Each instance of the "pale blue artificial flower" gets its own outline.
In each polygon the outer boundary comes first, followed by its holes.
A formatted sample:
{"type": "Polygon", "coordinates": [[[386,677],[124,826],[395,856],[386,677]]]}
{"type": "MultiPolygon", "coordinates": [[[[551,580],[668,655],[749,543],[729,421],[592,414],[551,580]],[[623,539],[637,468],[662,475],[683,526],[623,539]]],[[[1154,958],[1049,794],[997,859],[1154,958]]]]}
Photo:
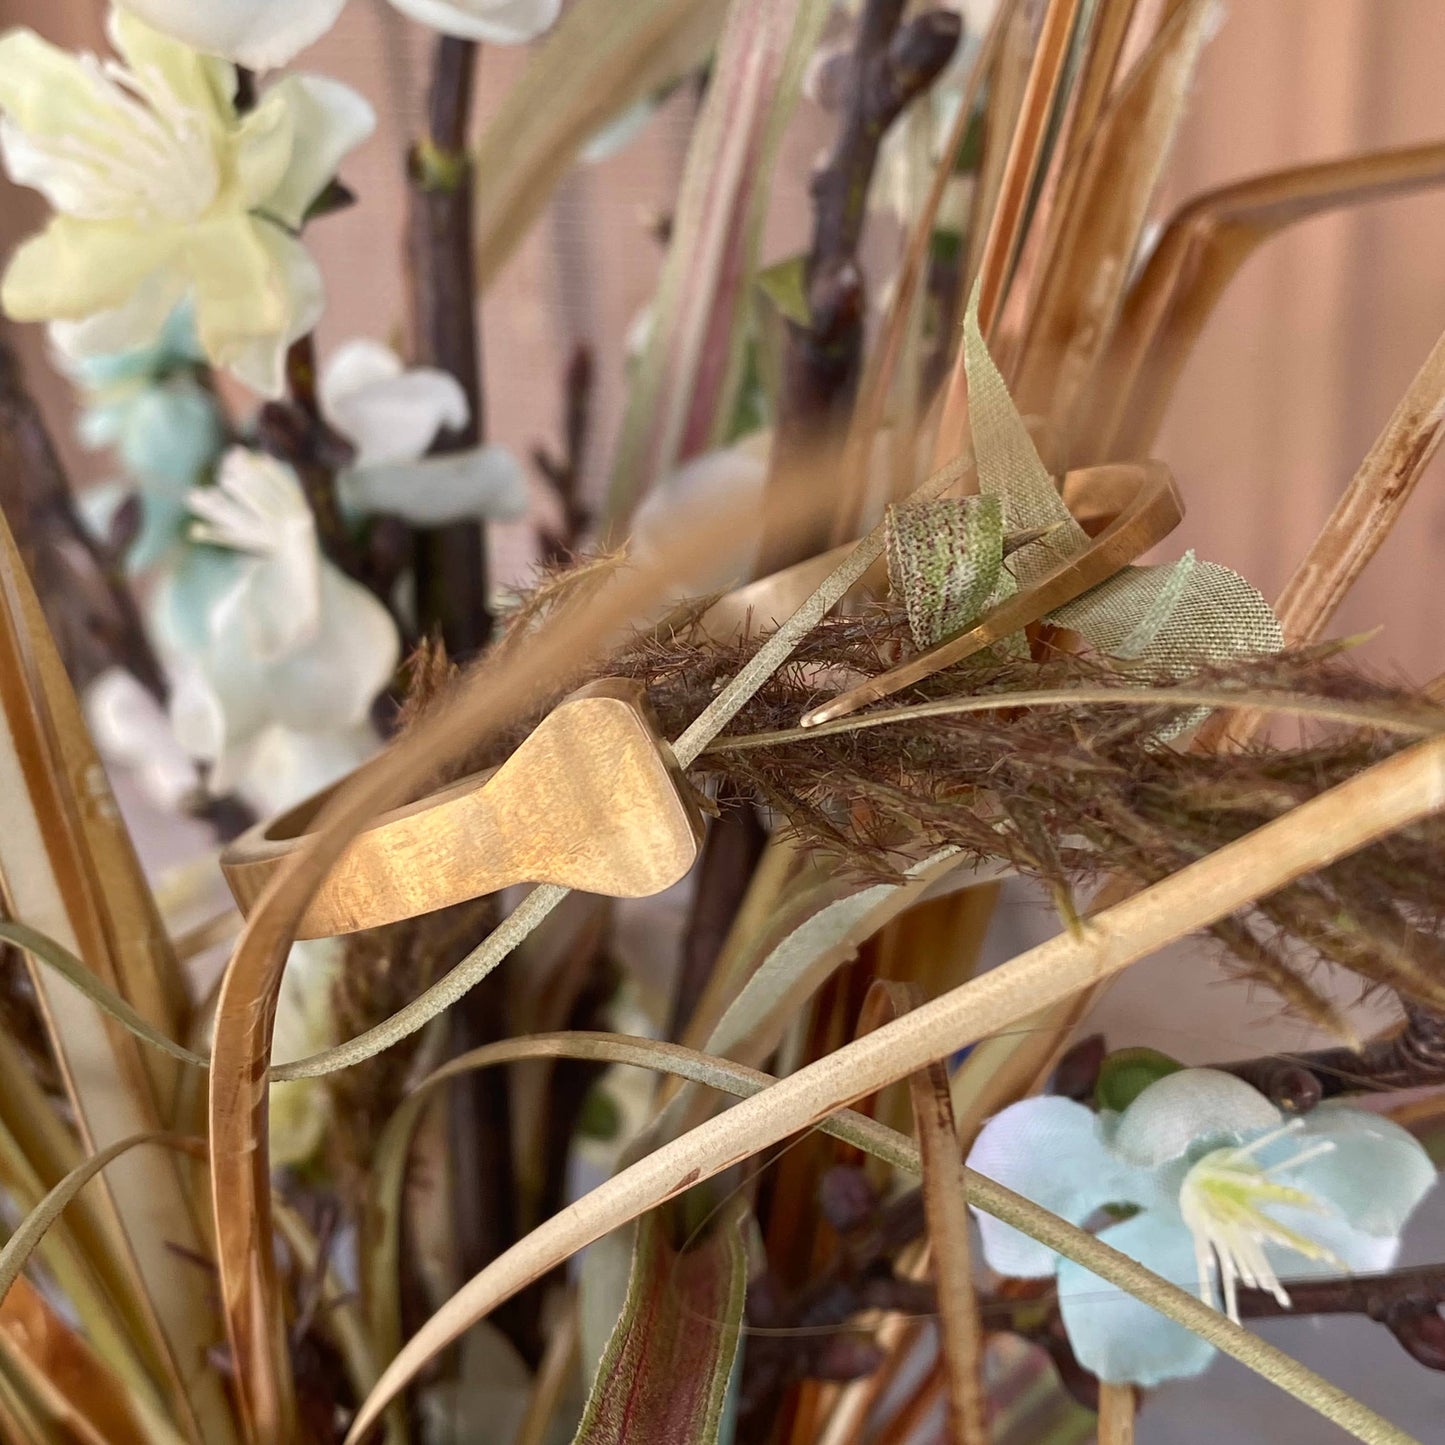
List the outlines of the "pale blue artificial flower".
{"type": "Polygon", "coordinates": [[[190,492],[191,544],[180,549],[147,600],[149,632],[173,682],[169,715],[176,737],[190,756],[211,766],[210,783],[215,791],[235,790],[264,812],[280,811],[355,768],[375,751],[379,741],[368,719],[373,702],[395,673],[400,643],[392,619],[377,598],[321,555],[313,516],[293,470],[268,456],[233,447],[220,462],[217,485],[190,492]]]}
{"type": "MultiPolygon", "coordinates": [[[[87,396],[78,429],[81,440],[91,448],[111,447],[118,455],[128,480],[138,489],[142,505],[141,527],[127,554],[127,567],[137,573],[157,565],[183,537],[189,490],[203,482],[226,444],[225,428],[215,397],[197,380],[196,369],[203,361],[190,305],[177,306],[155,343],[112,355],[62,358],[64,365],[87,396]]],[[[107,506],[124,498],[116,495],[106,497],[107,506]]]]}
{"type": "MultiPolygon", "coordinates": [[[[1258,1091],[1231,1075],[1211,1069],[1184,1069],[1147,1086],[1122,1113],[1098,1113],[1063,1097],[1029,1098],[1006,1109],[984,1126],[969,1156],[969,1166],[1079,1226],[1110,1206],[1138,1211],[1101,1231],[1100,1238],[1171,1282],[1196,1285],[1205,1301],[1215,1305],[1218,1278],[1231,1316],[1239,1281],[1289,1299],[1279,1278],[1383,1270],[1396,1258],[1400,1232],[1437,1175],[1423,1147],[1404,1130],[1381,1116],[1332,1102],[1290,1121],[1258,1091]]],[[[985,1256],[992,1269],[1015,1278],[1056,1275],[1063,1322],[1079,1362],[1104,1381],[1149,1386],[1200,1373],[1214,1356],[1214,1347],[1121,1290],[990,1216],[978,1214],[985,1256]]]]}

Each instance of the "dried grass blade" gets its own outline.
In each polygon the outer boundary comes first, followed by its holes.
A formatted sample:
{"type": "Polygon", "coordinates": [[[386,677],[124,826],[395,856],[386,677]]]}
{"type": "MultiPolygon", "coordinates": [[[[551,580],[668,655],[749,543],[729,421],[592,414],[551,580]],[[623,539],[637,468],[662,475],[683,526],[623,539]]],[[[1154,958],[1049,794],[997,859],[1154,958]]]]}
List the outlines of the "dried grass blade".
{"type": "MultiPolygon", "coordinates": [[[[95,1237],[70,1228],[69,1220],[61,1220],[43,1241],[42,1261],[94,1346],[130,1392],[160,1408],[162,1398],[147,1367],[149,1361],[129,1330],[130,1322],[107,1288],[106,1273],[94,1264],[82,1245],[95,1237]]],[[[40,1205],[53,1181],[42,1178],[9,1128],[0,1125],[0,1184],[10,1207],[22,1214],[40,1205]]],[[[51,1102],[43,1098],[29,1101],[50,1113],[51,1102]]]]}
{"type": "MultiPolygon", "coordinates": [[[[1393,529],[1445,434],[1445,337],[1441,335],[1282,593],[1275,609],[1289,643],[1307,643],[1320,639],[1353,585],[1393,529]]],[[[1265,714],[1256,710],[1217,716],[1200,735],[1214,745],[1227,738],[1235,746],[1247,743],[1267,720],[1265,714]]]]}
{"type": "Polygon", "coordinates": [[[152,1145],[202,1158],[205,1151],[204,1141],[186,1136],[151,1132],[120,1140],[88,1158],[50,1190],[45,1197],[20,1223],[0,1251],[0,1302],[4,1299],[41,1241],[54,1223],[90,1181],[116,1161],[136,1148],[152,1145]]]}
{"type": "Polygon", "coordinates": [[[633,0],[621,7],[612,0],[582,0],[572,5],[538,50],[481,137],[473,168],[486,182],[478,186],[475,225],[476,276],[479,289],[486,289],[507,261],[590,136],[632,105],[704,61],[722,24],[728,0],[633,0]]]}
{"type": "Polygon", "coordinates": [[[1064,100],[1065,78],[1078,22],[1085,8],[1084,0],[1048,0],[1017,125],[1014,129],[996,205],[992,211],[978,275],[980,327],[986,335],[992,330],[1001,306],[1010,271],[1023,238],[1035,185],[1046,159],[1050,128],[1064,100]]]}
{"type": "MultiPolygon", "coordinates": [[[[340,1355],[357,1398],[363,1398],[379,1377],[379,1365],[362,1311],[333,1264],[326,1264],[326,1286],[330,1294],[323,1304],[327,1330],[340,1355]]],[[[320,1246],[315,1234],[300,1215],[279,1199],[273,1200],[277,1230],[295,1257],[304,1276],[314,1277],[321,1265],[320,1246]]],[[[387,1445],[406,1445],[407,1437],[403,1412],[399,1408],[388,1413],[385,1423],[387,1445]]]]}
{"type": "MultiPolygon", "coordinates": [[[[0,865],[6,914],[23,916],[80,960],[102,986],[125,1000],[163,1035],[185,1028],[185,995],[163,929],[9,528],[0,522],[0,791],[7,822],[0,834],[0,865]]],[[[177,1270],[167,1242],[199,1249],[203,1235],[187,1177],[168,1159],[151,1168],[127,1159],[109,1176],[98,1206],[118,1221],[108,1241],[117,1251],[109,1263],[137,1340],[183,1429],[218,1445],[233,1439],[232,1414],[221,1383],[206,1363],[203,1342],[212,1336],[215,1323],[203,1276],[177,1270]]],[[[108,1022],[85,998],[41,968],[31,967],[35,990],[83,1141],[97,1149],[134,1134],[164,1131],[176,1126],[177,1064],[108,1022]]]]}
{"type": "Polygon", "coordinates": [[[1134,1388],[1127,1385],[1115,1385],[1101,1382],[1098,1418],[1098,1445],[1134,1445],[1138,1396],[1134,1388]]]}
{"type": "Polygon", "coordinates": [[[1115,323],[1136,249],[1186,102],[1189,85],[1215,13],[1216,0],[1187,0],[1110,104],[1071,168],[1069,189],[1046,254],[1012,383],[1020,411],[1052,418],[1068,441],[1078,421],[1075,409],[1115,323]]]}
{"type": "MultiPolygon", "coordinates": [[[[403,1349],[359,1414],[347,1441],[360,1441],[387,1406],[436,1352],[512,1294],[588,1244],[698,1183],[825,1118],[839,1108],[1116,972],[1168,943],[1215,922],[1303,875],[1445,807],[1445,742],[1431,740],[1389,759],[1093,919],[1081,936],[1064,934],[803,1069],[630,1166],[511,1248],[462,1288],[403,1349]]],[[[1018,1225],[1100,1275],[1142,1298],[1268,1377],[1288,1384],[1291,1393],[1364,1440],[1398,1442],[1407,1439],[1375,1414],[1186,1294],[1051,1216],[1040,1219],[1001,1189],[969,1177],[979,1207],[1008,1209],[1018,1225]]]]}
{"type": "Polygon", "coordinates": [[[967,251],[960,279],[960,301],[970,293],[978,275],[990,232],[990,221],[996,211],[1031,72],[1034,49],[1034,22],[1038,11],[1018,0],[1001,3],[993,21],[999,49],[986,69],[980,63],[979,74],[987,96],[978,177],[969,208],[966,239],[967,251]]]}
{"type": "Polygon", "coordinates": [[[1276,609],[1289,642],[1308,642],[1320,638],[1352,586],[1393,529],[1425,469],[1439,447],[1445,427],[1445,337],[1441,335],[1306,555],[1281,594],[1276,609]]]}
{"type": "MultiPolygon", "coordinates": [[[[952,1108],[949,1078],[944,1062],[934,1061],[908,1078],[922,1167],[924,1203],[941,1324],[940,1361],[948,1392],[948,1439],[958,1445],[989,1445],[990,1435],[982,1369],[984,1338],[975,1287],[966,1173],[952,1108]]],[[[875,1020],[903,1017],[924,1000],[918,987],[876,982],[864,1006],[859,1032],[866,1032],[875,1020]]]]}
{"type": "MultiPolygon", "coordinates": [[[[1048,0],[1018,119],[1014,127],[996,201],[988,215],[987,233],[973,286],[978,297],[978,322],[985,338],[993,332],[1002,306],[1009,278],[1025,234],[1031,200],[1046,164],[1050,128],[1066,99],[1064,91],[1066,73],[1084,0],[1048,0]]],[[[963,455],[967,443],[967,377],[961,348],[946,389],[934,454],[935,466],[963,455]]]]}
{"type": "MultiPolygon", "coordinates": [[[[237,1369],[237,1395],[248,1436],[257,1442],[287,1437],[291,1407],[290,1359],[278,1325],[282,1314],[272,1255],[268,1148],[268,1067],[278,991],[290,946],[312,893],[350,840],[376,814],[404,802],[444,766],[519,718],[536,697],[606,646],[622,627],[657,603],[676,574],[660,567],[615,573],[578,608],[559,607],[529,635],[527,649],[512,650],[462,683],[452,704],[412,727],[377,766],[342,790],[319,820],[314,840],[275,881],[251,914],[224,977],[217,1004],[210,1078],[210,1157],[217,1258],[227,1335],[237,1369]]],[[[350,1044],[304,1063],[322,1073],[373,1056],[441,1012],[487,972],[566,895],[560,888],[535,889],[499,932],[402,1014],[350,1044]]],[[[717,532],[708,527],[666,554],[683,575],[717,544],[717,532]]]]}
{"type": "MultiPolygon", "coordinates": [[[[411,1143],[424,1113],[443,1084],[477,1070],[531,1060],[565,1058],[638,1066],[738,1097],[750,1097],[775,1082],[769,1074],[683,1046],[611,1033],[570,1031],[509,1039],[462,1054],[423,1080],[391,1117],[375,1151],[364,1219],[368,1247],[364,1259],[364,1288],[375,1347],[389,1359],[400,1349],[400,1324],[395,1291],[400,1241],[402,1197],[411,1143]]],[[[844,1111],[819,1125],[825,1131],[899,1168],[917,1172],[918,1162],[906,1139],[860,1115],[844,1111]]]]}
{"type": "Polygon", "coordinates": [[[651,314],[649,342],[631,385],[604,520],[620,534],[638,500],[688,457],[720,442],[729,423],[742,367],[746,319],[773,165],[784,127],[800,91],[803,71],[830,8],[821,0],[736,0],[729,11],[704,105],[691,141],[667,259],[651,314]]]}
{"type": "Polygon", "coordinates": [[[724,1402],[741,1335],[747,1263],[743,1232],[748,1218],[744,1207],[730,1207],[702,1243],[677,1252],[666,1237],[666,1223],[660,1211],[648,1215],[638,1228],[626,1301],[600,1363],[573,1445],[625,1445],[634,1440],[668,1441],[670,1445],[716,1445],[724,1402]]]}
{"type": "Polygon", "coordinates": [[[0,1333],[14,1354],[25,1358],[37,1376],[50,1383],[76,1419],[76,1428],[90,1429],[108,1445],[182,1445],[183,1437],[167,1422],[156,1407],[137,1397],[111,1370],[105,1360],[59,1314],[23,1276],[15,1281],[0,1308],[0,1333]]]}
{"type": "Polygon", "coordinates": [[[1081,423],[1071,459],[1076,466],[1146,456],[1164,418],[1178,379],[1212,309],[1244,261],[1266,240],[1296,222],[1326,212],[1439,185],[1445,178],[1445,144],[1435,143],[1293,168],[1244,181],[1198,196],[1176,212],[1125,299],[1118,326],[1077,413],[1081,423]]]}
{"type": "Polygon", "coordinates": [[[559,1408],[573,1372],[578,1368],[580,1336],[578,1311],[574,1304],[567,1308],[562,1318],[551,1331],[536,1376],[526,1414],[518,1431],[514,1445],[547,1445],[553,1418],[559,1408]]]}

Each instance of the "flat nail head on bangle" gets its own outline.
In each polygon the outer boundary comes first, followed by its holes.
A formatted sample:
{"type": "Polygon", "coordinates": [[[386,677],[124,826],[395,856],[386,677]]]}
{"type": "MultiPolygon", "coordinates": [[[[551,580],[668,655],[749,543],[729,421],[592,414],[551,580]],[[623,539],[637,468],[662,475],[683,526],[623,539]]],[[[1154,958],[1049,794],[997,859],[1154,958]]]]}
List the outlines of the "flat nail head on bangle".
{"type": "MultiPolygon", "coordinates": [[[[411,918],[523,883],[548,883],[612,897],[641,897],[659,893],[686,875],[697,856],[703,834],[702,816],[665,739],[658,733],[640,683],[614,679],[593,684],[561,702],[498,769],[460,781],[381,817],[356,836],[321,884],[296,936],[305,939],[349,933],[411,918]]],[[[248,913],[272,879],[301,846],[333,788],[243,835],[222,853],[221,868],[243,914],[248,913]]]]}

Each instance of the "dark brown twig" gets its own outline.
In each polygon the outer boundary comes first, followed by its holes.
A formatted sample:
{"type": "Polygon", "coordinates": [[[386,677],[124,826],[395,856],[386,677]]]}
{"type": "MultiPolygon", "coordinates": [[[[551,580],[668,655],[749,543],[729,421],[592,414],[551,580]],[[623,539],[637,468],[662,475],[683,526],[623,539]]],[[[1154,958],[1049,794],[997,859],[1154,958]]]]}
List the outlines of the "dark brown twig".
{"type": "MultiPolygon", "coordinates": [[[[814,225],[804,278],[809,323],[805,326],[789,322],[770,492],[776,492],[780,479],[793,477],[800,459],[815,455],[820,444],[838,436],[853,403],[860,374],[865,319],[865,283],[858,256],[866,215],[867,199],[881,144],[891,124],[930,86],[951,59],[961,36],[961,18],[953,11],[933,9],[902,24],[905,0],[867,0],[860,17],[838,136],[829,159],[813,178],[814,225]]],[[[822,530],[816,539],[790,539],[786,551],[768,543],[760,567],[763,574],[827,544],[822,530]]]]}
{"type": "MultiPolygon", "coordinates": [[[[464,450],[479,444],[484,434],[482,357],[473,244],[474,171],[466,146],[480,52],[477,43],[442,35],[433,51],[427,133],[409,155],[410,204],[408,246],[413,360],[445,370],[458,380],[470,404],[468,426],[439,438],[434,452],[464,450]]],[[[451,1092],[450,1126],[456,1266],[462,1278],[470,1277],[505,1249],[517,1235],[509,1081],[505,1070],[485,1070],[457,1082],[451,1092]]],[[[439,635],[451,658],[462,664],[476,657],[491,640],[483,530],[479,523],[466,522],[416,533],[414,552],[417,620],[421,635],[439,635]]],[[[505,984],[499,974],[492,988],[475,989],[452,1013],[452,1052],[460,1053],[495,1041],[506,1033],[505,984]]],[[[513,1313],[498,1319],[525,1355],[535,1348],[513,1313]]]]}
{"type": "Polygon", "coordinates": [[[532,454],[533,463],[554,487],[563,510],[560,530],[545,532],[541,539],[541,555],[544,565],[556,565],[577,551],[591,521],[591,517],[581,498],[586,452],[591,426],[595,370],[592,350],[586,343],[579,343],[574,349],[564,376],[564,420],[562,453],[558,456],[542,446],[535,447],[532,454]]]}
{"type": "Polygon", "coordinates": [[[19,359],[0,338],[0,504],[28,570],[72,683],[79,692],[109,667],[119,665],[133,674],[160,701],[167,693],[164,675],[144,632],[139,613],[114,556],[108,556],[87,531],[76,510],[70,486],[38,408],[25,385],[19,359]]]}
{"type": "MultiPolygon", "coordinates": [[[[466,142],[479,51],[476,43],[443,35],[435,48],[429,104],[429,134],[411,152],[408,168],[411,187],[408,252],[412,308],[412,349],[415,362],[439,367],[458,379],[471,405],[471,420],[465,428],[442,438],[434,451],[464,450],[478,444],[484,433],[481,345],[474,270],[473,211],[474,176],[466,142]]],[[[465,522],[417,533],[415,551],[417,614],[422,634],[437,630],[454,659],[464,662],[476,656],[490,640],[490,628],[483,530],[479,522],[465,522]]]]}
{"type": "Polygon", "coordinates": [[[1420,1005],[1404,1000],[1405,1023],[1398,1033],[1369,1044],[1359,1052],[1340,1048],[1226,1063],[1215,1066],[1245,1080],[1279,1105],[1299,1112],[1322,1099],[1356,1092],[1382,1092],[1445,1084],[1445,1017],[1420,1005]]]}
{"type": "Polygon", "coordinates": [[[750,802],[735,798],[709,826],[697,872],[696,890],[683,940],[681,962],[671,1006],[668,1037],[679,1040],[706,989],[730,929],[770,836],[750,802]]]}
{"type": "Polygon", "coordinates": [[[299,479],[316,522],[317,538],[325,555],[350,575],[361,576],[361,559],[350,539],[340,513],[335,484],[337,472],[352,461],[355,449],[326,423],[320,410],[314,333],[306,335],[292,345],[286,359],[288,399],[264,404],[257,418],[257,441],[262,450],[289,464],[299,479]]]}

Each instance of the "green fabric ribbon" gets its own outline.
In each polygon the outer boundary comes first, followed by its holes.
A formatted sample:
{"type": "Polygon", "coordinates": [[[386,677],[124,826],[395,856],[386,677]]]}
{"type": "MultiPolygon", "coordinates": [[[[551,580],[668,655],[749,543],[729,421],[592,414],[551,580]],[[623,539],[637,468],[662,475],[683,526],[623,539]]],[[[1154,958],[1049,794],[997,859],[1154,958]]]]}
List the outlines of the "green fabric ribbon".
{"type": "MultiPolygon", "coordinates": [[[[974,450],[981,496],[890,508],[888,556],[892,586],[905,605],[915,642],[923,649],[961,631],[1017,587],[1026,588],[1090,545],[1090,539],[1066,508],[993,361],[978,325],[976,287],[964,322],[964,349],[974,450]],[[1046,534],[1015,552],[1003,568],[1004,535],[1038,530],[1046,534]]],[[[1284,645],[1281,626],[1261,594],[1241,576],[1223,565],[1198,561],[1190,551],[1177,562],[1147,567],[1129,567],[1049,615],[1048,621],[1077,632],[1100,654],[1154,674],[1180,675],[1240,655],[1276,651],[1284,645]]]]}

